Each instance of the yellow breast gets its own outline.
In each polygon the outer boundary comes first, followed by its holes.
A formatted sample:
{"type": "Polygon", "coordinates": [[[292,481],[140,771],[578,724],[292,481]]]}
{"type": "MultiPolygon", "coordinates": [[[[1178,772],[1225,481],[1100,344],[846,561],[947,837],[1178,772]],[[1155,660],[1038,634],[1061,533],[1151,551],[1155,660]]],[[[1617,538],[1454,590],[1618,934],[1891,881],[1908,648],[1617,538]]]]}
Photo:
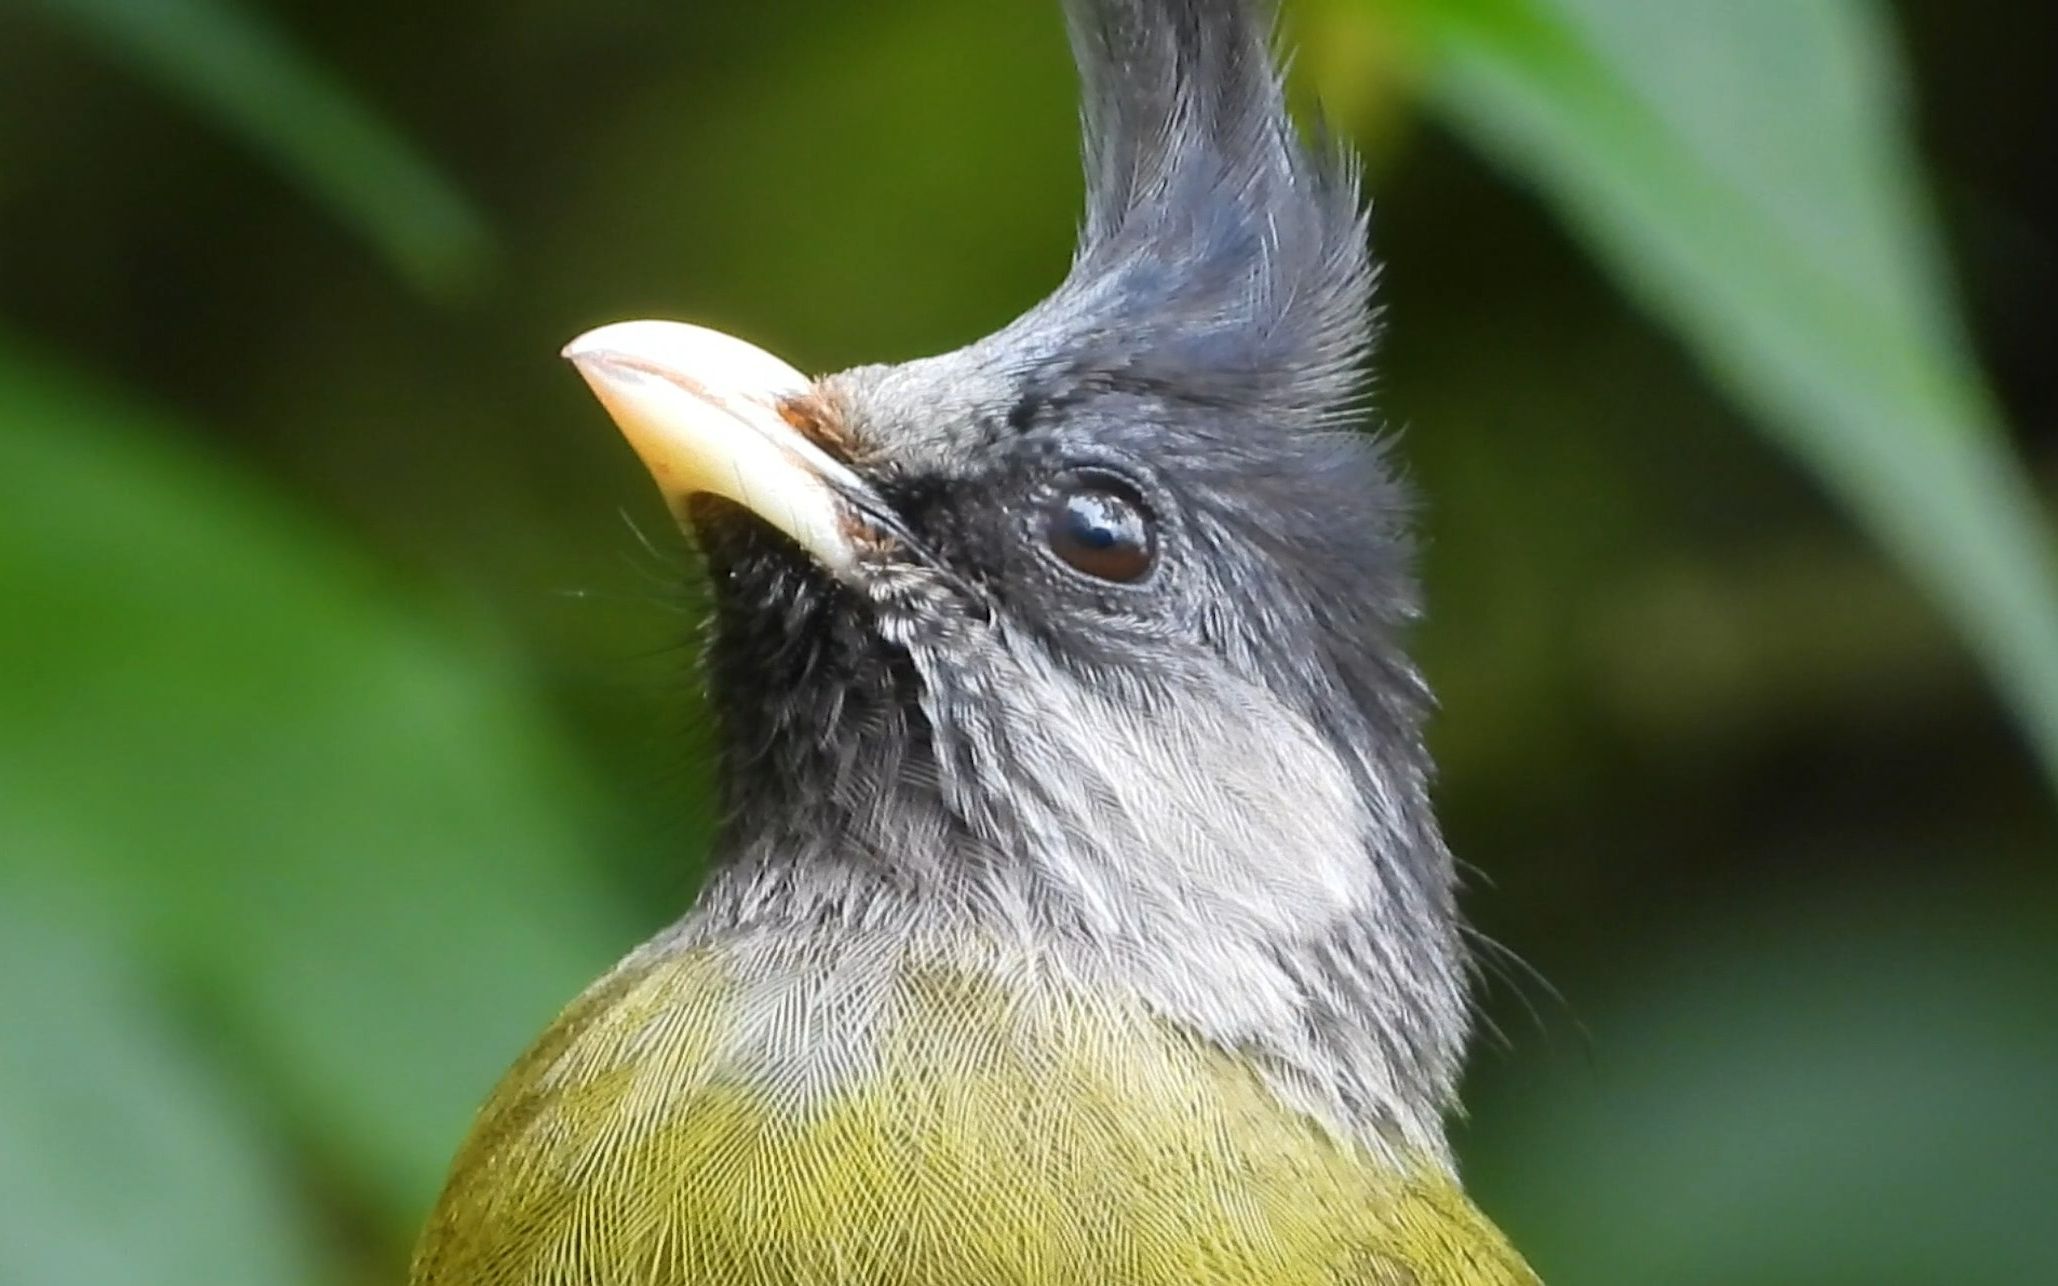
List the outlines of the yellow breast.
{"type": "Polygon", "coordinates": [[[898,971],[873,991],[765,1004],[747,997],[716,956],[640,956],[578,1000],[513,1070],[480,1115],[416,1255],[413,1286],[1242,1286],[1515,1286],[1535,1279],[1437,1165],[1393,1168],[1291,1112],[1247,1067],[1120,1004],[1041,988],[1016,989],[948,970],[898,971]],[[851,1043],[835,1024],[861,1024],[865,1039],[851,1043]],[[790,1066],[773,1057],[784,1042],[796,1055],[790,1066]]]}

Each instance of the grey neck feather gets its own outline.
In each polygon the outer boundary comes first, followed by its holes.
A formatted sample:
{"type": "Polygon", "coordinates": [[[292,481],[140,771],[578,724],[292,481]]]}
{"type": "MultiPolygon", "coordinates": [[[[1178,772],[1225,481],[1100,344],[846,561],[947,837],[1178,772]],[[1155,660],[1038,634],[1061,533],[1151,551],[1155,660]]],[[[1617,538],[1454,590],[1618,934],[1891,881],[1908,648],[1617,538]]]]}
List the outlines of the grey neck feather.
{"type": "MultiPolygon", "coordinates": [[[[866,1071],[865,1020],[909,963],[957,962],[995,971],[998,981],[1057,980],[1081,995],[1132,998],[1163,1021],[1251,1061],[1290,1104],[1339,1133],[1390,1153],[1447,1163],[1441,1120],[1452,1098],[1466,1023],[1465,984],[1447,860],[1427,805],[1426,761],[1411,730],[1343,749],[1261,684],[1210,665],[1131,689],[1109,674],[1084,682],[993,627],[939,632],[925,615],[922,636],[899,639],[906,664],[834,649],[794,652],[797,667],[731,710],[767,734],[725,760],[728,824],[701,902],[655,949],[716,946],[767,1008],[834,1015],[834,1022],[790,1024],[758,1054],[768,1079],[811,1097],[866,1071]]],[[[914,618],[892,609],[873,624],[914,618]]]]}

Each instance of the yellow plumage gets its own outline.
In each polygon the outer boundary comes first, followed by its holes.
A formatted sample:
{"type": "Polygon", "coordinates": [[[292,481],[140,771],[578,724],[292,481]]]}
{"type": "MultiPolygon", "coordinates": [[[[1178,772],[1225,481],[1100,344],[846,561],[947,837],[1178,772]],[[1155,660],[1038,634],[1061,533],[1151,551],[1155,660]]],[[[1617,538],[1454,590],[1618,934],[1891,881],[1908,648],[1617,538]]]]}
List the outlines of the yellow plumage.
{"type": "Polygon", "coordinates": [[[1165,1027],[1131,1005],[1049,980],[1009,981],[982,968],[885,966],[871,990],[761,1005],[710,950],[640,953],[578,1000],[520,1062],[483,1110],[417,1252],[413,1286],[1262,1286],[1510,1286],[1535,1280],[1436,1161],[1386,1159],[1298,1115],[1244,1062],[1165,1027]],[[850,997],[864,994],[869,1037],[822,1064],[823,1022],[851,1022],[850,997]]]}

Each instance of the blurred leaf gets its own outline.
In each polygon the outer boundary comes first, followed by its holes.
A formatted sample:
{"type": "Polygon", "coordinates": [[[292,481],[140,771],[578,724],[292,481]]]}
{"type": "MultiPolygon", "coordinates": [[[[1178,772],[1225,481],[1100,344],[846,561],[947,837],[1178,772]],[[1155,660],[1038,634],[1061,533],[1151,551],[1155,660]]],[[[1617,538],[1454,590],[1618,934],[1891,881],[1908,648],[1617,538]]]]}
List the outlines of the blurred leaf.
{"type": "MultiPolygon", "coordinates": [[[[1846,886],[1812,899],[1787,888],[1778,909],[1726,906],[1642,953],[1623,945],[1595,987],[1618,993],[1589,1010],[1593,1063],[1523,1054],[1492,1093],[1471,1096],[1479,1121],[1467,1177],[1547,1280],[1599,1286],[1934,1286],[2002,1286],[2058,1280],[2058,1242],[2045,1229],[2058,1192],[2058,1029],[2052,1019],[2050,915],[2030,898],[1938,887],[1874,889],[1863,902],[1846,886]]],[[[1952,852],[1936,869],[1985,855],[1952,852]]]]}
{"type": "Polygon", "coordinates": [[[1434,55],[1430,93],[1451,122],[1504,167],[1534,183],[1626,287],[1681,333],[1712,373],[1922,581],[1983,659],[2058,781],[2058,577],[2050,525],[2009,447],[1997,412],[1967,351],[1918,186],[1900,107],[1901,72],[1878,8],[1855,0],[1743,0],[1721,5],[1654,5],[1645,0],[1422,0],[1415,12],[1434,55]]]}
{"type": "Polygon", "coordinates": [[[150,1283],[154,1286],[292,1286],[314,1280],[309,1222],[294,1206],[280,1161],[255,1133],[248,1105],[172,1030],[146,987],[106,934],[105,917],[0,877],[0,1010],[8,1035],[0,1044],[0,1281],[48,1286],[150,1283]]]}
{"type": "Polygon", "coordinates": [[[588,794],[498,658],[411,617],[403,599],[312,522],[189,450],[159,422],[15,354],[0,340],[0,580],[11,622],[0,638],[9,710],[0,725],[0,861],[76,872],[205,994],[294,1120],[392,1213],[418,1216],[474,1106],[517,1050],[634,936],[589,870],[588,794]]]}
{"type": "Polygon", "coordinates": [[[351,224],[417,287],[444,293],[464,288],[481,273],[488,250],[486,227],[464,196],[406,141],[332,75],[297,50],[288,38],[234,0],[39,0],[48,12],[86,34],[259,149],[339,217],[351,224]]]}

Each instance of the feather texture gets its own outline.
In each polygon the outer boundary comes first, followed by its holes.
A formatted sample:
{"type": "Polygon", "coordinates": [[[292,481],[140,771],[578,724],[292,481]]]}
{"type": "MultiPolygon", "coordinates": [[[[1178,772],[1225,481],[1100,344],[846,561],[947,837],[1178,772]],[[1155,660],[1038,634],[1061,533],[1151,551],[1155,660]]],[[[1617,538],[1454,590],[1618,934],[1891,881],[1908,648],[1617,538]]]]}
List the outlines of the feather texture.
{"type": "MultiPolygon", "coordinates": [[[[1534,1280],[1438,1165],[1395,1171],[1293,1116],[1237,1059],[1169,1030],[1123,1002],[1026,981],[1020,966],[902,965],[874,978],[877,1061],[830,1092],[797,1095],[764,1062],[766,995],[725,968],[718,954],[645,952],[593,987],[524,1058],[482,1113],[415,1262],[414,1286],[760,1286],[1514,1286],[1534,1280]]],[[[850,991],[806,988],[777,1014],[770,1038],[803,1064],[822,1024],[850,1024],[850,991]]]]}
{"type": "Polygon", "coordinates": [[[1046,381],[1055,389],[1127,388],[1209,406],[1241,408],[1283,428],[1328,426],[1349,417],[1374,331],[1370,299],[1374,275],[1355,163],[1342,152],[1304,146],[1289,115],[1270,42],[1271,5],[1260,0],[1069,0],[1066,10],[1081,81],[1087,208],[1073,270],[1055,295],[979,348],[1047,360],[1046,381]]]}

